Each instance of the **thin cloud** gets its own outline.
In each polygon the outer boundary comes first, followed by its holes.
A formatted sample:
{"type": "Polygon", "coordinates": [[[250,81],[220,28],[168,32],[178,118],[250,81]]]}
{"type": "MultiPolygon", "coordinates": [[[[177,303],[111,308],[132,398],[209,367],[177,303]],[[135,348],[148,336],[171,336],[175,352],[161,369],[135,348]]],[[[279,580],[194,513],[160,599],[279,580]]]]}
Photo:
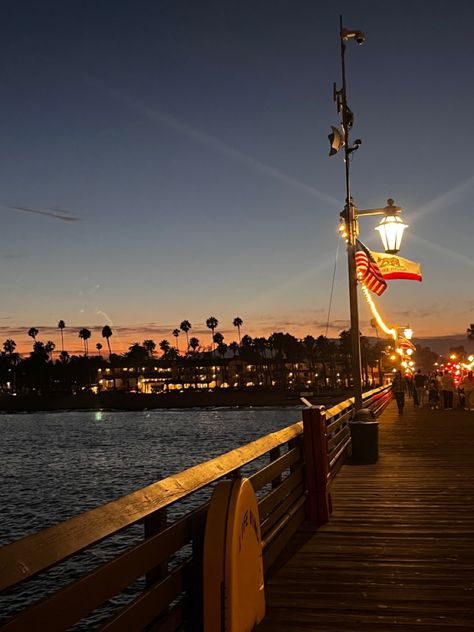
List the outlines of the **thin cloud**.
{"type": "Polygon", "coordinates": [[[67,222],[74,222],[81,221],[81,219],[62,209],[56,208],[51,209],[53,210],[41,210],[23,206],[7,206],[6,208],[17,211],[29,213],[37,214],[45,216],[67,222]]]}
{"type": "Polygon", "coordinates": [[[102,90],[112,97],[153,121],[158,122],[200,143],[211,147],[218,152],[240,162],[257,171],[288,185],[337,208],[341,208],[341,201],[330,195],[298,179],[291,175],[263,162],[208,133],[198,130],[156,107],[150,107],[116,90],[108,89],[99,81],[89,79],[88,83],[102,90]]]}

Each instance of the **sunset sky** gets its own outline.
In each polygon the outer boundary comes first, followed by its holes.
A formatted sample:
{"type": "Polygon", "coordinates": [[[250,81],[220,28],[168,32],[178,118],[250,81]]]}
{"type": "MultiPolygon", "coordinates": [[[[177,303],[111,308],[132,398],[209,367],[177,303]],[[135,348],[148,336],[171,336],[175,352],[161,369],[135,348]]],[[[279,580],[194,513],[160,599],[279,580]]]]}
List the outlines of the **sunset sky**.
{"type": "MultiPolygon", "coordinates": [[[[339,13],[343,13],[345,26],[365,31],[365,45],[347,44],[348,102],[356,118],[351,138],[363,141],[352,162],[352,190],[359,209],[384,206],[389,196],[402,207],[408,227],[400,255],[422,263],[423,282],[392,281],[378,304],[389,325],[411,325],[416,337],[462,334],[474,319],[473,258],[474,163],[472,159],[474,100],[472,76],[474,5],[468,1],[322,2],[291,0],[200,0],[24,2],[20,0],[3,5],[1,28],[0,171],[1,264],[0,273],[0,337],[14,337],[22,352],[32,345],[25,332],[33,325],[40,330],[39,339],[59,342],[58,319],[66,321],[66,349],[80,351],[79,328],[95,329],[89,345],[101,342],[100,329],[105,323],[113,328],[112,349],[118,352],[145,338],[172,340],[171,332],[185,318],[193,324],[192,334],[209,344],[205,318],[214,314],[227,343],[237,337],[231,322],[236,315],[244,320],[243,332],[253,336],[285,330],[297,336],[326,334],[333,268],[338,254],[328,335],[335,338],[349,323],[346,254],[336,230],[345,195],[342,155],[328,158],[330,125],[339,124],[332,98],[333,80],[340,88],[339,13]]],[[[375,218],[363,218],[360,237],[368,247],[381,252],[375,218]]],[[[361,330],[365,335],[374,335],[366,305],[360,295],[361,330]]]]}

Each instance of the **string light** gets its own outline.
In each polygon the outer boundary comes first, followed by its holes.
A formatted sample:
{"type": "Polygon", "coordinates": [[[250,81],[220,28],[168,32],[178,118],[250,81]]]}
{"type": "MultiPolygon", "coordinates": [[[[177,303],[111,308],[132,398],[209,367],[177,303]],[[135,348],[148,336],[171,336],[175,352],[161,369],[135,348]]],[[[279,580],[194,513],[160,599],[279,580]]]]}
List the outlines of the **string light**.
{"type": "Polygon", "coordinates": [[[394,341],[397,341],[397,330],[386,325],[378,311],[376,306],[366,287],[362,281],[360,284],[363,293],[369,306],[371,312],[374,318],[382,331],[389,336],[393,337],[394,341]]]}

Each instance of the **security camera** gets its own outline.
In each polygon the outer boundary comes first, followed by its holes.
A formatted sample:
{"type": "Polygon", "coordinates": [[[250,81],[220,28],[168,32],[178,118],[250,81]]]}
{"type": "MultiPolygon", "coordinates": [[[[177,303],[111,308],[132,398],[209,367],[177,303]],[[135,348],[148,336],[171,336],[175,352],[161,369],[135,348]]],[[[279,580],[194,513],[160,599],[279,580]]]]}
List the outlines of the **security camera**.
{"type": "Polygon", "coordinates": [[[365,40],[365,36],[363,32],[359,30],[352,30],[342,29],[341,34],[343,41],[347,41],[349,39],[355,39],[355,40],[359,45],[363,43],[365,40]]]}

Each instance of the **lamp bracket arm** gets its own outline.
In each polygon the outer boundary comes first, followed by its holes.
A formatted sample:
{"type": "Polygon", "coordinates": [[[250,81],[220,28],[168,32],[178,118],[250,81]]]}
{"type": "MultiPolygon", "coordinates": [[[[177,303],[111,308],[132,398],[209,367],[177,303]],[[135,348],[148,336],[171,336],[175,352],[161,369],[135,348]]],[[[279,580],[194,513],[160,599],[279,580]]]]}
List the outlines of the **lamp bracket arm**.
{"type": "Polygon", "coordinates": [[[355,215],[356,217],[363,216],[383,215],[387,214],[386,213],[385,209],[381,208],[377,208],[379,209],[370,209],[364,210],[354,209],[355,215]]]}

